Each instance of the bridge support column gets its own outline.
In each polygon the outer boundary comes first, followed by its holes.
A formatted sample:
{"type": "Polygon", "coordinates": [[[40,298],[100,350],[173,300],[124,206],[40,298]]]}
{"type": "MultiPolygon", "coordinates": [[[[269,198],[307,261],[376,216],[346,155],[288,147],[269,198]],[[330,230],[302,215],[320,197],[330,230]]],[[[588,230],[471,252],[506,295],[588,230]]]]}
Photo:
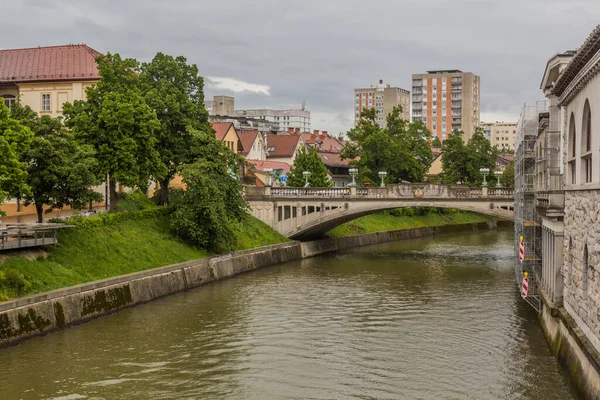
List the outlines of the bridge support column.
{"type": "Polygon", "coordinates": [[[357,189],[356,186],[351,186],[350,189],[350,196],[352,197],[356,197],[357,193],[357,189]]]}
{"type": "Polygon", "coordinates": [[[483,197],[487,197],[488,195],[488,187],[489,186],[486,185],[482,186],[482,195],[483,197]]]}

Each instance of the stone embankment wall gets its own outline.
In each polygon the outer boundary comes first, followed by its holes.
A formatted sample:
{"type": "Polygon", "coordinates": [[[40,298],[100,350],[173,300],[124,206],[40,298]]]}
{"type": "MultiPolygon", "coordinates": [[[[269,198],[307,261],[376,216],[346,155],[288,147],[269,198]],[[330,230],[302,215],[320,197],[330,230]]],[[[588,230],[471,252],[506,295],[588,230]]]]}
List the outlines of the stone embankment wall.
{"type": "Polygon", "coordinates": [[[600,355],[564,307],[554,307],[546,294],[542,293],[543,304],[540,319],[542,327],[552,350],[568,378],[572,390],[576,393],[578,398],[587,399],[600,399],[600,355]]]}
{"type": "Polygon", "coordinates": [[[495,228],[507,224],[502,221],[490,221],[485,223],[453,225],[382,232],[309,242],[292,242],[232,253],[139,272],[80,285],[6,302],[0,304],[0,347],[10,345],[30,337],[42,335],[54,330],[77,324],[161,297],[193,288],[221,279],[266,266],[367,245],[451,233],[495,228]]]}

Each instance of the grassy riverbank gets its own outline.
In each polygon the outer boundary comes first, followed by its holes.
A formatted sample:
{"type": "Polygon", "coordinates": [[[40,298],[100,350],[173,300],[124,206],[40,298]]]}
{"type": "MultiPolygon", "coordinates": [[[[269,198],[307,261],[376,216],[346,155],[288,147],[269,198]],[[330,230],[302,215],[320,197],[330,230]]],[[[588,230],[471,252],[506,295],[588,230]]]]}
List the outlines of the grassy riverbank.
{"type": "MultiPolygon", "coordinates": [[[[203,249],[193,247],[181,242],[170,232],[168,217],[161,208],[142,211],[87,218],[76,221],[77,228],[60,230],[58,247],[50,246],[39,249],[7,253],[0,256],[0,301],[11,298],[55,289],[185,261],[207,257],[211,254],[203,249]]],[[[283,242],[288,240],[257,219],[250,217],[244,223],[235,223],[234,230],[237,241],[236,251],[245,249],[283,242]]]]}
{"type": "Polygon", "coordinates": [[[498,219],[494,217],[465,211],[453,210],[440,210],[434,209],[416,210],[408,208],[406,209],[398,209],[365,216],[348,222],[335,228],[326,234],[330,237],[340,237],[367,233],[425,227],[484,222],[498,219]]]}

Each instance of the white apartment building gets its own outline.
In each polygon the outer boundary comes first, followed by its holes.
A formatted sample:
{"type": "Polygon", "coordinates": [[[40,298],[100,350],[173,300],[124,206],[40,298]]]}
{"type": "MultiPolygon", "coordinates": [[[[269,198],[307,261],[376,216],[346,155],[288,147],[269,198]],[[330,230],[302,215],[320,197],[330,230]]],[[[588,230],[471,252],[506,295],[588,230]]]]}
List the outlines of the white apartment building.
{"type": "Polygon", "coordinates": [[[382,79],[377,83],[368,88],[358,88],[354,90],[355,95],[354,114],[355,126],[358,122],[363,109],[368,109],[375,108],[377,112],[377,123],[381,126],[386,127],[386,118],[392,111],[395,106],[402,106],[402,110],[401,118],[410,122],[410,91],[396,87],[392,87],[388,84],[384,84],[382,79]]]}

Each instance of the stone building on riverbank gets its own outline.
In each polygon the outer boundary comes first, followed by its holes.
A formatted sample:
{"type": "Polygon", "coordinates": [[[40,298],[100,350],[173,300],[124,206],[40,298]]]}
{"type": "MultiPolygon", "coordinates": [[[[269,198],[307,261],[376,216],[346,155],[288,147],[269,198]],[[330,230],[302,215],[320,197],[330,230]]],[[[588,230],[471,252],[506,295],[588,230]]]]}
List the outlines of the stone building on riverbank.
{"type": "Polygon", "coordinates": [[[531,272],[530,302],[541,314],[542,325],[552,348],[570,379],[574,390],[583,398],[600,398],[600,140],[600,42],[600,26],[598,26],[577,51],[569,51],[555,55],[547,62],[541,85],[548,107],[524,118],[535,122],[536,132],[517,131],[517,161],[515,185],[520,187],[521,193],[515,196],[517,212],[516,239],[523,233],[525,244],[525,261],[516,269],[531,272]],[[517,221],[531,215],[529,228],[517,221]]]}

